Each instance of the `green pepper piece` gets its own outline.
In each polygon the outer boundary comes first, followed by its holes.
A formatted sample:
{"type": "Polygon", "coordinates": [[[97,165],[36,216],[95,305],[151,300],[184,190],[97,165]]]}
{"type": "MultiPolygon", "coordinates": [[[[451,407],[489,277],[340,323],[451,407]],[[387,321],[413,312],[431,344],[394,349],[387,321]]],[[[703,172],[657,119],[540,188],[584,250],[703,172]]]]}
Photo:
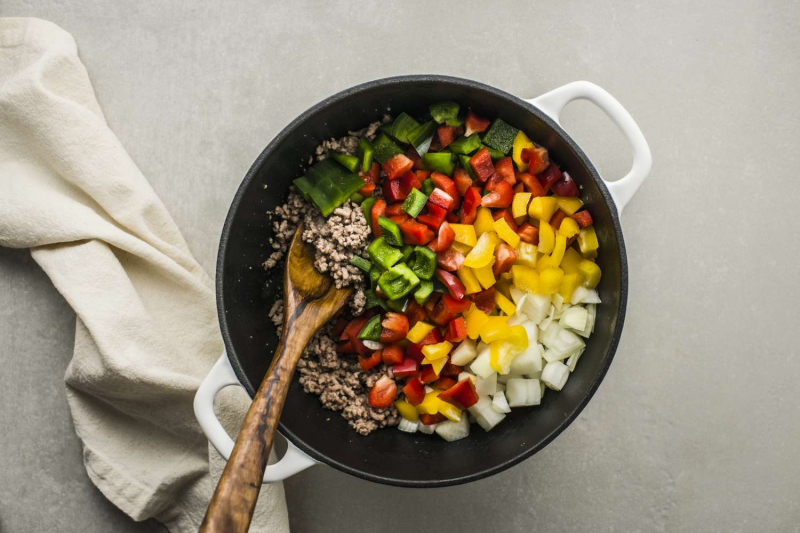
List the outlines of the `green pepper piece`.
{"type": "Polygon", "coordinates": [[[323,216],[328,216],[337,207],[341,204],[342,191],[335,186],[329,178],[321,178],[309,192],[312,201],[320,211],[323,216]]]}
{"type": "Polygon", "coordinates": [[[409,141],[420,156],[424,155],[429,149],[434,136],[436,132],[436,123],[433,121],[429,121],[420,125],[409,133],[408,136],[409,141]]]}
{"type": "Polygon", "coordinates": [[[365,302],[364,309],[370,309],[377,306],[384,306],[382,299],[378,298],[374,290],[370,289],[364,290],[365,302]]]}
{"type": "Polygon", "coordinates": [[[397,117],[392,125],[391,134],[394,138],[401,142],[406,143],[410,142],[408,136],[408,134],[419,126],[419,123],[407,113],[403,112],[397,117]]]}
{"type": "Polygon", "coordinates": [[[372,264],[369,260],[362,257],[354,254],[351,258],[350,263],[366,273],[369,273],[371,268],[372,268],[372,264]]]}
{"type": "Polygon", "coordinates": [[[408,260],[414,252],[414,247],[413,247],[409,245],[403,245],[401,249],[401,251],[403,255],[399,261],[399,262],[403,263],[407,263],[408,260]]]}
{"type": "Polygon", "coordinates": [[[350,155],[341,153],[334,153],[332,156],[335,160],[352,172],[356,172],[358,168],[358,157],[350,155]]]}
{"type": "Polygon", "coordinates": [[[404,211],[412,217],[417,217],[427,203],[428,197],[423,192],[413,187],[408,196],[404,201],[401,208],[404,211]]]}
{"type": "Polygon", "coordinates": [[[380,315],[375,315],[364,325],[358,335],[358,339],[364,340],[379,341],[382,329],[380,315]]]}
{"type": "Polygon", "coordinates": [[[309,192],[313,187],[309,180],[305,176],[301,176],[303,177],[298,178],[293,181],[294,184],[300,192],[303,197],[306,201],[310,200],[309,192]]]}
{"type": "Polygon", "coordinates": [[[373,263],[380,266],[385,269],[392,267],[402,256],[402,252],[396,248],[392,247],[387,243],[385,238],[382,236],[373,241],[367,248],[367,252],[373,263]]]}
{"type": "Polygon", "coordinates": [[[512,149],[514,139],[515,139],[519,130],[510,125],[498,117],[490,125],[483,137],[483,143],[489,147],[493,148],[505,155],[512,149]]]}
{"type": "Polygon", "coordinates": [[[414,250],[415,254],[415,259],[412,271],[420,278],[425,280],[429,280],[433,278],[436,267],[437,254],[425,246],[416,246],[414,250]]]}
{"type": "Polygon", "coordinates": [[[421,189],[424,195],[429,196],[433,191],[435,187],[432,181],[432,179],[428,178],[427,179],[423,181],[422,185],[422,189],[421,189]]]}
{"type": "Polygon", "coordinates": [[[390,158],[395,155],[404,153],[404,151],[391,139],[386,135],[382,133],[373,141],[374,151],[373,158],[382,164],[390,158]]]}
{"type": "Polygon", "coordinates": [[[420,280],[418,276],[406,265],[401,263],[393,266],[381,275],[378,281],[378,285],[389,300],[395,300],[407,295],[410,292],[419,284],[420,280]]]}
{"type": "Polygon", "coordinates": [[[377,198],[370,196],[363,201],[361,205],[363,214],[365,219],[367,223],[371,228],[371,211],[373,206],[377,200],[377,198]]]}
{"type": "Polygon", "coordinates": [[[422,156],[422,165],[426,170],[437,171],[451,177],[454,167],[452,159],[453,155],[451,152],[442,152],[433,153],[429,152],[422,156]]]}
{"type": "Polygon", "coordinates": [[[364,200],[364,196],[357,192],[351,194],[350,199],[352,201],[357,204],[361,204],[364,200]]]}
{"type": "Polygon", "coordinates": [[[458,113],[460,108],[458,104],[454,102],[442,102],[429,106],[430,113],[434,120],[439,124],[444,123],[449,126],[459,126],[464,123],[458,117],[458,113]]]}
{"type": "Polygon", "coordinates": [[[386,303],[387,306],[390,310],[401,313],[405,311],[407,307],[410,300],[408,297],[392,300],[387,300],[386,303]]]}
{"type": "Polygon", "coordinates": [[[419,286],[414,294],[414,298],[416,302],[420,305],[424,305],[432,293],[433,291],[433,282],[428,280],[422,280],[419,286]]]}
{"type": "Polygon", "coordinates": [[[467,137],[462,136],[452,142],[448,147],[453,153],[465,155],[475,153],[481,146],[481,141],[480,137],[477,133],[467,137]]]}
{"type": "Polygon", "coordinates": [[[492,160],[496,161],[505,157],[505,154],[491,147],[486,145],[481,146],[487,148],[488,151],[492,160]]]}
{"type": "Polygon", "coordinates": [[[372,144],[364,137],[359,139],[359,157],[361,161],[361,171],[365,173],[369,172],[371,168],[373,157],[374,152],[374,148],[372,144]]]}
{"type": "Polygon", "coordinates": [[[373,266],[373,268],[369,271],[370,281],[370,289],[374,291],[377,286],[377,283],[380,276],[381,272],[377,266],[373,266]]]}
{"type": "Polygon", "coordinates": [[[472,180],[475,181],[477,178],[469,162],[471,156],[465,155],[459,155],[458,157],[461,165],[467,172],[472,180]]]}
{"type": "Polygon", "coordinates": [[[399,226],[391,220],[382,216],[378,216],[378,224],[382,234],[388,244],[392,246],[399,247],[403,245],[402,235],[399,226]]]}

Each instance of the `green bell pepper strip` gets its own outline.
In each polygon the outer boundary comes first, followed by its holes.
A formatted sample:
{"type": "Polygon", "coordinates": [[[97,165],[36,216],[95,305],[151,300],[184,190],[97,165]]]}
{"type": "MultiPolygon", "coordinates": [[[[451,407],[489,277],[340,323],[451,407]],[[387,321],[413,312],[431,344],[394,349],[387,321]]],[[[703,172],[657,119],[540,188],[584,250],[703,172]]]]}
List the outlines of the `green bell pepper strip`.
{"type": "Polygon", "coordinates": [[[409,141],[420,156],[421,156],[428,152],[434,136],[436,132],[436,123],[433,121],[429,121],[420,125],[409,133],[408,136],[409,141]]]}
{"type": "Polygon", "coordinates": [[[458,118],[458,113],[460,108],[458,104],[454,102],[441,102],[429,106],[430,113],[434,120],[439,124],[444,123],[449,126],[459,126],[463,124],[463,121],[458,118]]]}
{"type": "Polygon", "coordinates": [[[401,313],[405,312],[406,309],[410,300],[408,297],[406,297],[393,300],[385,300],[386,305],[390,310],[401,313]]]}
{"type": "Polygon", "coordinates": [[[419,278],[426,280],[431,280],[434,276],[436,266],[437,254],[425,246],[417,246],[414,248],[415,256],[414,264],[412,270],[419,278]]]}
{"type": "Polygon", "coordinates": [[[381,236],[373,241],[367,248],[367,252],[373,263],[385,269],[392,267],[402,256],[402,252],[396,248],[389,245],[386,241],[385,237],[381,236]]]}
{"type": "Polygon", "coordinates": [[[496,161],[505,157],[505,154],[498,150],[486,145],[481,146],[487,148],[488,151],[492,160],[496,161]]]}
{"type": "Polygon", "coordinates": [[[471,156],[465,155],[459,155],[458,157],[461,165],[467,172],[473,181],[477,180],[477,177],[474,172],[469,162],[471,156]]]}
{"type": "Polygon", "coordinates": [[[357,204],[361,204],[364,200],[364,196],[357,192],[356,192],[352,194],[351,193],[350,200],[357,204]]]}
{"type": "Polygon", "coordinates": [[[450,152],[441,152],[433,153],[429,152],[422,156],[422,165],[426,170],[437,171],[451,177],[454,167],[452,159],[453,154],[450,152]]]}
{"type": "Polygon", "coordinates": [[[378,280],[381,274],[380,268],[373,266],[369,273],[370,279],[370,289],[374,291],[377,286],[378,280]]]}
{"type": "Polygon", "coordinates": [[[369,273],[371,268],[372,268],[372,264],[369,260],[362,257],[354,254],[351,258],[350,263],[366,273],[369,273]]]}
{"type": "Polygon", "coordinates": [[[395,155],[404,153],[404,151],[390,138],[382,132],[373,142],[374,151],[373,156],[375,160],[382,164],[391,157],[395,155]]]}
{"type": "Polygon", "coordinates": [[[373,206],[378,199],[372,195],[364,200],[361,204],[362,212],[367,223],[371,228],[371,211],[373,206]]]}
{"type": "Polygon", "coordinates": [[[403,211],[404,211],[412,217],[417,217],[427,203],[428,198],[424,193],[414,187],[404,201],[401,207],[403,211]]]}
{"type": "Polygon", "coordinates": [[[465,155],[474,153],[481,148],[481,141],[480,137],[477,133],[467,137],[461,136],[452,142],[448,147],[453,153],[465,155]]]}
{"type": "Polygon", "coordinates": [[[379,298],[376,294],[374,290],[370,289],[364,290],[365,300],[365,309],[370,309],[374,307],[379,306],[384,309],[389,310],[383,299],[379,298]]]}
{"type": "Polygon", "coordinates": [[[352,172],[357,172],[359,162],[358,157],[346,154],[340,153],[334,153],[332,156],[335,160],[344,166],[352,172]]]}
{"type": "Polygon", "coordinates": [[[381,275],[378,281],[378,285],[389,300],[396,300],[405,296],[413,290],[420,282],[419,277],[406,265],[401,263],[393,266],[381,275]]]}
{"type": "Polygon", "coordinates": [[[378,224],[382,235],[388,244],[392,246],[399,247],[403,246],[402,234],[398,225],[391,220],[382,216],[378,216],[378,224]]]}
{"type": "Polygon", "coordinates": [[[422,189],[421,189],[424,195],[429,196],[433,191],[435,187],[433,183],[432,179],[428,178],[427,179],[423,181],[422,185],[422,189]]]}
{"type": "Polygon", "coordinates": [[[515,139],[519,130],[510,125],[498,117],[491,124],[483,136],[483,143],[489,147],[493,148],[504,154],[509,153],[512,148],[514,139],[515,139]]]}
{"type": "Polygon", "coordinates": [[[420,305],[424,305],[432,293],[433,291],[433,282],[426,280],[422,280],[419,286],[414,294],[414,298],[416,302],[420,305]]]}
{"type": "Polygon", "coordinates": [[[380,315],[375,315],[364,325],[358,335],[358,339],[364,340],[379,341],[382,329],[380,315]]]}
{"type": "Polygon", "coordinates": [[[309,193],[313,187],[307,178],[304,176],[294,180],[293,182],[305,200],[309,202],[310,198],[309,193]]]}
{"type": "MultiPolygon", "coordinates": [[[[401,251],[403,255],[399,261],[401,263],[406,263],[406,265],[409,258],[410,258],[414,251],[414,247],[413,247],[409,245],[403,245],[401,249],[401,251]]],[[[408,265],[409,267],[412,265],[408,265]]]]}
{"type": "Polygon", "coordinates": [[[418,127],[419,123],[407,113],[403,112],[397,117],[392,125],[391,132],[391,136],[401,142],[406,143],[410,142],[408,137],[409,133],[418,127]]]}
{"type": "Polygon", "coordinates": [[[361,162],[361,171],[365,173],[369,172],[371,168],[373,157],[374,152],[374,148],[372,144],[364,137],[359,139],[359,158],[361,162]]]}

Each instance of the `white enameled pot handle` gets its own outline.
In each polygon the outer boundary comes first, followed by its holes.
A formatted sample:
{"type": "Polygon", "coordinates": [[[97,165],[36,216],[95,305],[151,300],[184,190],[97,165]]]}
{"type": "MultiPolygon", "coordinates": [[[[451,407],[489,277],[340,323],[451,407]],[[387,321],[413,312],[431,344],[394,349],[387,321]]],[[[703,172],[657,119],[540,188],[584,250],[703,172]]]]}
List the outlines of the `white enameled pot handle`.
{"type": "MultiPolygon", "coordinates": [[[[235,443],[229,436],[215,415],[213,407],[215,395],[225,387],[237,385],[241,386],[228,360],[226,353],[223,353],[199,387],[194,400],[194,411],[197,419],[204,433],[210,442],[225,459],[229,459],[235,443]]],[[[316,461],[297,448],[292,442],[287,440],[288,447],[284,456],[276,463],[267,466],[263,479],[264,484],[283,480],[317,463],[316,461]]]]}
{"type": "Polygon", "coordinates": [[[548,115],[560,125],[559,118],[562,111],[570,102],[580,99],[588,100],[601,109],[617,126],[631,145],[633,156],[632,168],[625,177],[613,182],[609,182],[604,180],[620,215],[625,207],[648,176],[651,170],[652,158],[649,147],[640,129],[630,114],[614,97],[601,87],[586,81],[576,81],[563,86],[528,101],[548,115]]]}

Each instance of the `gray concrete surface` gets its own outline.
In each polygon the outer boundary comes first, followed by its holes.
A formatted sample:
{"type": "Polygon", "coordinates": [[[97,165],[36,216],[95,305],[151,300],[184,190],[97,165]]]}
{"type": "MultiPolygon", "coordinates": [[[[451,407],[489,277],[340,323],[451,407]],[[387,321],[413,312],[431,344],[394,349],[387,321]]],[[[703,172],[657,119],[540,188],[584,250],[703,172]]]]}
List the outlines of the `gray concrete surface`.
{"type": "MultiPolygon", "coordinates": [[[[800,287],[797,221],[800,115],[796,92],[800,77],[799,3],[791,1],[629,2],[436,2],[213,2],[2,0],[0,16],[42,16],[74,34],[107,119],[182,228],[193,251],[209,271],[214,263],[219,230],[235,187],[259,151],[293,117],[327,95],[365,80],[405,73],[433,72],[471,77],[528,98],[570,81],[587,78],[606,88],[632,112],[650,142],[655,162],[651,177],[624,215],[632,277],[628,317],[618,356],[598,394],[577,421],[543,452],[510,471],[467,486],[420,492],[373,485],[318,466],[285,482],[294,532],[304,532],[437,530],[443,533],[469,531],[800,531],[800,401],[796,392],[800,366],[796,339],[800,287]]],[[[25,251],[0,250],[0,531],[12,533],[37,531],[94,532],[162,531],[158,523],[135,524],[107,503],[86,477],[65,402],[62,377],[70,356],[75,317],[25,251]]],[[[630,163],[629,151],[610,123],[588,104],[575,104],[565,112],[564,123],[609,178],[622,175],[630,163]]]]}

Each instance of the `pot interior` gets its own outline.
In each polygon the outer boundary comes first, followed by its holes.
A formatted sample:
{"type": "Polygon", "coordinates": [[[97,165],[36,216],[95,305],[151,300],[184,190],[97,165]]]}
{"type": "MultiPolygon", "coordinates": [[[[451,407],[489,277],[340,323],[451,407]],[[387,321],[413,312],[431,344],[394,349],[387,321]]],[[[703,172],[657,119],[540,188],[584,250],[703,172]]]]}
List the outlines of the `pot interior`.
{"type": "Polygon", "coordinates": [[[217,299],[222,332],[232,366],[251,397],[264,376],[278,341],[267,312],[282,292],[282,272],[265,272],[261,265],[270,252],[271,226],[265,212],[283,203],[292,180],[302,175],[310,154],[323,138],[339,137],[379,119],[384,113],[422,115],[432,103],[449,100],[486,117],[499,117],[526,132],[532,140],[547,147],[553,159],[582,187],[581,196],[593,216],[601,246],[597,260],[604,276],[598,289],[603,305],[599,305],[595,330],[579,363],[562,392],[547,391],[540,407],[517,409],[489,433],[472,424],[470,437],[450,444],[436,435],[406,434],[390,428],[376,431],[366,437],[356,434],[339,414],[323,409],[317,397],[304,393],[295,376],[281,419],[280,431],[310,456],[349,473],[377,482],[408,486],[434,486],[460,483],[490,475],[510,466],[541,449],[575,418],[599,385],[613,357],[622,327],[627,293],[627,276],[624,246],[615,207],[597,173],[585,155],[560,127],[531,105],[502,91],[472,81],[436,76],[413,76],[375,81],[344,91],[310,109],[283,130],[257,159],[236,194],[223,231],[217,266],[217,299]]]}

